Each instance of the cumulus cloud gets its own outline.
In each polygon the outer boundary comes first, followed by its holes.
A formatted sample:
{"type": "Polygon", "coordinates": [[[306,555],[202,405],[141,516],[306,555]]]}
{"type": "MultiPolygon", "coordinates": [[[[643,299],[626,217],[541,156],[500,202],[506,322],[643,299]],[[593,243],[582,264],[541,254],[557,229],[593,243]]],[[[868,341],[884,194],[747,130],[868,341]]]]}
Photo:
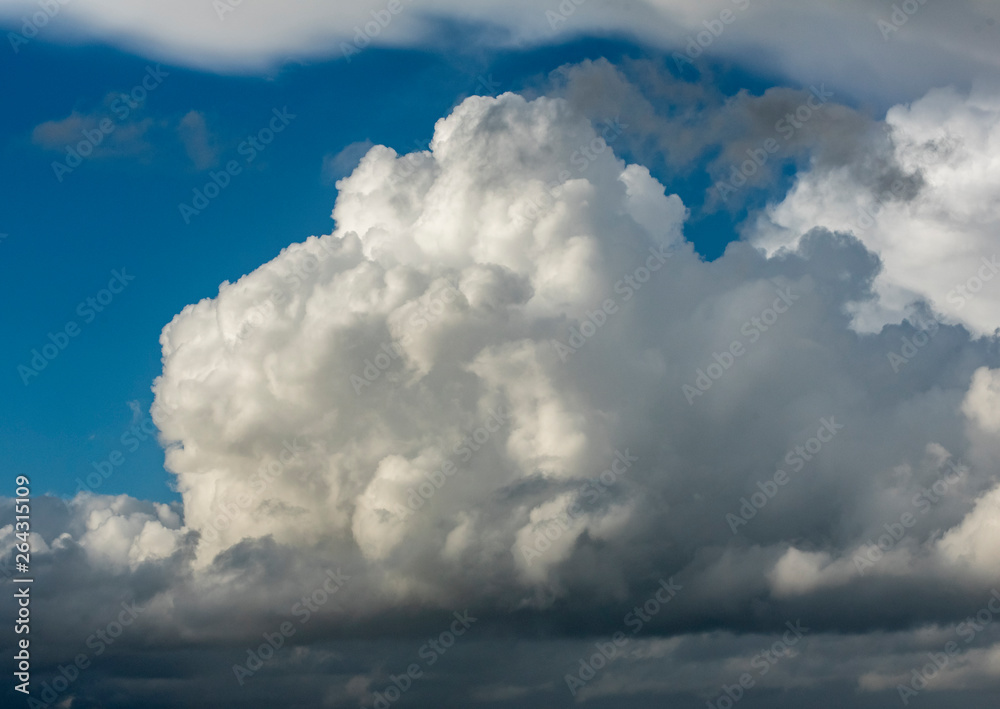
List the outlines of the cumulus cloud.
{"type": "MultiPolygon", "coordinates": [[[[162,560],[169,557],[178,549],[183,531],[179,511],[166,504],[143,502],[125,495],[106,497],[82,493],[68,503],[68,513],[73,522],[57,536],[51,537],[47,542],[42,536],[35,539],[32,548],[37,555],[44,557],[69,545],[76,545],[86,553],[87,557],[95,567],[111,569],[117,571],[134,570],[144,562],[162,560]]],[[[0,540],[13,548],[15,536],[14,524],[0,528],[0,540]]]]}
{"type": "Polygon", "coordinates": [[[1000,95],[983,89],[964,96],[953,89],[934,90],[912,105],[893,107],[886,116],[888,148],[905,173],[920,176],[919,197],[907,199],[908,187],[900,176],[880,186],[865,183],[849,166],[800,172],[793,190],[747,230],[751,239],[771,253],[782,247],[794,247],[805,230],[817,226],[853,233],[882,260],[884,266],[875,283],[879,300],[854,305],[856,327],[875,331],[887,322],[898,322],[913,311],[914,303],[926,301],[949,322],[960,322],[979,334],[992,334],[1000,324],[1000,264],[996,238],[999,221],[993,207],[1000,185],[996,156],[1000,121],[1000,95]]]}
{"type": "MultiPolygon", "coordinates": [[[[594,293],[617,299],[615,283],[647,262],[660,271],[679,241],[684,209],[676,197],[667,197],[645,169],[621,164],[606,148],[582,173],[568,162],[579,147],[596,139],[593,129],[562,102],[506,95],[502,100],[471,98],[438,124],[429,152],[416,161],[404,160],[385,147],[372,147],[352,176],[338,183],[337,232],[290,248],[274,262],[234,285],[224,285],[218,298],[189,308],[164,330],[164,374],[156,384],[157,404],[185,411],[162,422],[163,436],[182,445],[168,451],[167,465],[178,474],[189,526],[198,529],[211,522],[221,502],[242,494],[252,497],[258,480],[246,474],[249,460],[280,459],[284,441],[301,440],[304,451],[286,461],[281,480],[256,497],[251,513],[228,526],[206,550],[213,554],[247,536],[314,542],[331,535],[358,546],[366,556],[397,561],[402,572],[414,557],[434,557],[447,537],[456,567],[482,556],[484,536],[508,547],[491,551],[507,556],[519,530],[537,517],[530,506],[504,521],[490,502],[495,493],[529,480],[556,487],[600,472],[595,461],[614,456],[609,430],[568,382],[570,374],[552,343],[602,305],[594,293]],[[251,306],[270,297],[277,311],[234,347],[229,344],[251,306]],[[430,500],[409,499],[420,483],[450,461],[449,484],[430,500]],[[493,418],[488,442],[466,439],[493,418]],[[548,203],[534,219],[519,216],[533,201],[548,203]],[[274,407],[287,408],[291,419],[275,428],[274,407]],[[399,419],[384,416],[388,399],[397,401],[399,419]],[[325,382],[319,389],[308,381],[317,375],[325,382]],[[262,359],[273,363],[271,372],[258,366],[262,359]]],[[[592,533],[604,513],[595,509],[592,533]]]]}
{"type": "MultiPolygon", "coordinates": [[[[541,624],[566,640],[517,685],[489,670],[476,696],[545,703],[580,654],[579,636],[620,631],[625,615],[671,577],[683,590],[645,625],[636,652],[586,690],[595,698],[663,687],[662,666],[680,673],[691,652],[717,658],[680,686],[704,698],[752,664],[757,644],[798,618],[810,626],[816,653],[796,682],[815,686],[876,671],[858,660],[852,642],[876,629],[891,633],[876,670],[887,678],[903,672],[928,631],[978,609],[996,580],[996,371],[1000,365],[995,338],[972,336],[963,321],[944,322],[912,352],[900,348],[919,333],[908,321],[859,334],[847,305],[874,303],[886,278],[908,279],[890,247],[836,224],[788,224],[792,247],[765,253],[750,243],[732,243],[721,258],[705,263],[682,236],[688,210],[641,166],[620,160],[596,126],[563,98],[469,97],[438,123],[428,150],[405,155],[374,145],[338,187],[333,233],[289,245],[274,260],[179,313],[162,331],[163,373],[155,383],[155,417],[184,509],[85,495],[54,509],[40,533],[60,567],[108,599],[107,578],[149,603],[142,623],[165,647],[238,648],[272,629],[327,569],[344,568],[351,581],[296,639],[286,666],[343,678],[328,703],[355,703],[407,661],[405,651],[361,649],[365,670],[351,665],[334,641],[432,633],[448,612],[471,607],[496,632],[530,636],[541,624]]],[[[921,162],[928,198],[962,217],[931,169],[921,162]]],[[[923,207],[898,206],[913,226],[923,207]]],[[[487,661],[470,647],[462,662],[487,661]]]]}
{"type": "MultiPolygon", "coordinates": [[[[862,579],[850,566],[852,554],[952,463],[978,450],[951,412],[982,397],[972,362],[990,362],[985,345],[946,325],[920,356],[936,362],[934,391],[892,374],[901,325],[867,338],[851,333],[846,304],[872,302],[882,265],[851,236],[812,229],[796,250],[768,258],[739,243],[714,263],[703,263],[681,236],[686,209],[640,166],[624,164],[567,101],[509,95],[469,98],[438,123],[429,150],[405,156],[376,145],[338,186],[334,233],[289,246],[277,259],[178,315],[163,331],[164,371],[156,383],[157,405],[177,412],[159,422],[185,504],[185,524],[201,533],[197,554],[201,568],[241,540],[266,539],[371,566],[383,589],[368,605],[485,600],[474,588],[492,588],[490,603],[544,605],[571,592],[605,602],[626,593],[644,575],[683,571],[701,584],[721,572],[787,598],[862,579]],[[794,477],[762,510],[738,511],[779,465],[794,477]],[[809,442],[832,416],[835,436],[816,451],[809,442]],[[616,454],[636,459],[624,474],[615,473],[616,454]],[[761,553],[771,571],[744,565],[761,553]],[[803,535],[811,548],[787,543],[803,535]]],[[[929,555],[935,533],[958,525],[992,484],[986,469],[969,469],[871,578],[906,576],[918,567],[890,561],[903,552],[929,555]]],[[[722,588],[694,604],[709,607],[722,588]]]]}

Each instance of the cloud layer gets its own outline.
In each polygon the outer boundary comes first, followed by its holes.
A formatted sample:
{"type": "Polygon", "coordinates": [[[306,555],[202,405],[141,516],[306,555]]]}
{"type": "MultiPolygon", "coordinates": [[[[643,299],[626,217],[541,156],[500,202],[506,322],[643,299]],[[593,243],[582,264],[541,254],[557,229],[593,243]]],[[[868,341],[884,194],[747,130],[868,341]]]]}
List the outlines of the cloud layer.
{"type": "Polygon", "coordinates": [[[764,73],[781,75],[798,84],[829,81],[854,95],[876,101],[913,99],[932,86],[994,74],[1000,62],[997,39],[1000,15],[995,4],[981,0],[955,0],[947,4],[914,0],[893,4],[873,0],[833,5],[823,0],[640,0],[624,5],[572,0],[540,5],[529,0],[458,3],[448,0],[414,3],[409,0],[368,0],[331,4],[309,0],[280,3],[255,3],[232,0],[151,0],[138,12],[125,0],[84,0],[59,5],[53,19],[38,24],[30,19],[40,8],[31,0],[0,0],[0,18],[21,37],[16,50],[38,37],[50,40],[86,38],[108,42],[159,60],[184,65],[234,71],[262,71],[285,60],[309,57],[350,57],[370,46],[436,46],[448,33],[440,28],[458,24],[475,31],[480,41],[494,47],[547,44],[583,35],[627,35],[699,63],[705,58],[740,61],[764,73]]]}

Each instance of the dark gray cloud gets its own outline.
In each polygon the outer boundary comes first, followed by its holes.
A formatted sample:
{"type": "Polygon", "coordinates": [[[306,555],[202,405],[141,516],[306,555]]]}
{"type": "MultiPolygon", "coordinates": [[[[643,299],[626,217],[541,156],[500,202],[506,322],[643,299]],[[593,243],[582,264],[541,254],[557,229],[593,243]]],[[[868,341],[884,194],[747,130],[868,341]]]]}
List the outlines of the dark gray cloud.
{"type": "Polygon", "coordinates": [[[904,201],[916,197],[923,183],[921,172],[903,168],[893,150],[892,136],[877,116],[851,106],[851,98],[824,81],[798,88],[774,87],[757,96],[743,89],[734,95],[724,95],[710,69],[697,74],[673,71],[651,60],[626,60],[619,66],[602,59],[564,66],[553,72],[541,92],[563,97],[580,112],[596,121],[619,121],[625,128],[613,147],[668,175],[692,175],[706,170],[711,180],[703,209],[708,212],[723,209],[738,213],[751,198],[781,196],[783,170],[812,168],[818,175],[846,167],[859,185],[878,195],[888,191],[897,180],[905,185],[891,199],[904,201]]]}

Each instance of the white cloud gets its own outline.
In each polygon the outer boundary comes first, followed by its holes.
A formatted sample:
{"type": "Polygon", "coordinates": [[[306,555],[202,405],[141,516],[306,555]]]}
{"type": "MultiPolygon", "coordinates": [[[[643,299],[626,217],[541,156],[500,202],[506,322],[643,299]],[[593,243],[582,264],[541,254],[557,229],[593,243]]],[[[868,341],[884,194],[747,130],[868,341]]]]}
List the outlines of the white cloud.
{"type": "MultiPolygon", "coordinates": [[[[289,246],[273,261],[178,315],[163,331],[164,370],[155,387],[158,405],[176,412],[162,421],[168,468],[177,474],[188,527],[200,531],[199,566],[244,539],[264,539],[342,559],[358,556],[373,567],[389,597],[442,601],[489,579],[516,598],[542,588],[566,592],[571,582],[610,593],[643,567],[689,559],[675,547],[701,544],[727,555],[728,579],[769,586],[777,597],[799,596],[862,580],[852,557],[900,513],[913,510],[912,496],[941,477],[948,461],[967,452],[980,462],[869,575],[886,579],[939,573],[932,537],[963,522],[973,496],[990,489],[982,444],[971,445],[951,424],[962,401],[980,402],[982,384],[963,382],[932,396],[890,381],[892,395],[863,395],[899,338],[889,331],[842,351],[847,302],[865,302],[875,263],[857,242],[816,232],[801,239],[799,252],[765,259],[755,249],[736,243],[715,263],[703,263],[680,236],[687,210],[640,166],[623,164],[607,147],[580,162],[580,147],[596,141],[594,128],[560,99],[469,98],[438,122],[429,150],[405,156],[373,145],[351,175],[339,181],[334,233],[289,246]],[[732,536],[725,517],[831,414],[846,426],[741,534],[760,543],[769,562],[761,568],[732,536]],[[583,494],[580,487],[610,465],[615,450],[630,448],[642,462],[601,495],[583,494]],[[745,348],[690,404],[681,388],[739,339],[745,348]],[[746,330],[775,300],[776,287],[795,294],[793,305],[774,322],[746,330]],[[811,551],[789,542],[817,519],[816,542],[838,529],[836,545],[811,551]],[[635,539],[665,539],[662,555],[638,561],[627,550],[635,539]],[[537,559],[522,551],[547,530],[553,537],[537,559]],[[579,567],[600,547],[601,572],[579,567]],[[714,439],[740,441],[720,449],[714,439]]],[[[950,351],[960,372],[985,356],[968,340],[950,351]]],[[[699,573],[723,568],[706,558],[699,573]]],[[[974,418],[991,409],[970,403],[974,418]]]]}
{"type": "Polygon", "coordinates": [[[878,330],[885,322],[899,322],[917,299],[925,299],[950,322],[960,322],[978,333],[991,334],[1000,324],[1000,248],[996,239],[1000,222],[995,206],[1000,190],[1000,95],[984,89],[965,96],[952,89],[934,90],[909,106],[896,106],[887,113],[891,155],[908,173],[922,176],[923,185],[915,199],[908,199],[902,181],[873,190],[854,165],[801,172],[792,191],[747,230],[751,239],[771,253],[782,247],[794,248],[803,233],[816,226],[853,233],[882,259],[884,269],[876,281],[880,302],[855,304],[856,326],[865,331],[878,330]]]}
{"type": "Polygon", "coordinates": [[[992,370],[986,367],[981,367],[975,371],[969,391],[962,405],[962,411],[970,419],[976,423],[981,430],[990,433],[1000,432],[1000,370],[992,370]]]}
{"type": "MultiPolygon", "coordinates": [[[[487,27],[475,41],[519,46],[565,40],[581,34],[628,34],[664,49],[697,54],[699,40],[708,59],[737,59],[767,74],[777,73],[804,85],[823,80],[875,100],[911,99],[934,85],[991,75],[1000,64],[1000,55],[990,21],[1000,20],[996,4],[971,0],[923,4],[891,37],[885,38],[877,22],[890,20],[892,8],[876,0],[836,5],[822,0],[786,0],[764,3],[754,0],[637,0],[626,7],[596,2],[537,3],[532,0],[485,0],[475,3],[435,0],[412,4],[409,0],[357,0],[332,4],[311,0],[275,3],[186,0],[150,0],[138,8],[126,0],[76,0],[61,7],[57,19],[39,29],[48,40],[85,38],[105,41],[162,61],[233,71],[260,71],[288,59],[307,57],[342,57],[362,46],[436,45],[435,20],[443,19],[487,27]],[[728,10],[728,24],[719,19],[728,10]],[[220,13],[219,4],[232,10],[220,13]]],[[[0,0],[0,16],[14,32],[39,8],[33,0],[0,0]]]]}
{"type": "Polygon", "coordinates": [[[158,405],[183,410],[161,424],[165,437],[184,444],[168,451],[167,466],[178,474],[189,527],[203,530],[242,494],[248,499],[244,512],[202,545],[212,554],[244,538],[273,534],[279,542],[309,543],[331,534],[380,561],[402,548],[433,550],[448,536],[452,553],[467,547],[470,534],[508,535],[508,549],[532,510],[495,522],[508,529],[481,530],[495,490],[538,475],[557,481],[599,473],[593,466],[613,451],[606,422],[586,405],[551,343],[613,292],[617,280],[648,258],[648,249],[676,244],[685,212],[677,197],[667,197],[644,168],[623,165],[606,149],[583,171],[570,166],[573,151],[594,139],[593,129],[559,100],[526,101],[509,93],[499,99],[470,98],[438,124],[430,151],[419,160],[404,160],[385,147],[372,147],[351,176],[339,181],[335,233],[288,248],[279,258],[233,285],[224,284],[217,299],[189,307],[163,331],[164,373],[156,385],[158,405]],[[399,516],[416,486],[448,460],[461,471],[418,515],[399,516]],[[275,293],[276,311],[233,347],[248,310],[275,293]],[[462,439],[499,409],[508,414],[487,445],[463,447],[462,439]],[[526,201],[550,183],[559,184],[536,220],[518,218],[526,201]],[[298,436],[309,449],[280,464],[266,485],[258,472],[281,460],[281,445],[298,436]],[[394,365],[373,384],[365,376],[366,364],[380,357],[394,365]],[[385,416],[386,396],[398,401],[400,417],[385,416]],[[473,515],[461,519],[442,502],[473,515]],[[613,243],[601,235],[613,228],[613,243]]]}
{"type": "Polygon", "coordinates": [[[998,572],[1000,568],[1000,488],[995,488],[977,500],[974,509],[962,520],[961,524],[950,530],[939,541],[938,546],[944,558],[953,564],[960,572],[971,573],[978,577],[985,577],[995,582],[1000,576],[998,572]]]}
{"type": "MultiPolygon", "coordinates": [[[[179,549],[183,531],[179,515],[167,505],[140,501],[125,495],[111,497],[81,493],[67,503],[69,516],[75,521],[68,526],[73,531],[63,531],[47,539],[33,531],[30,536],[31,553],[37,556],[46,556],[76,544],[86,551],[88,559],[97,568],[118,572],[134,570],[145,561],[162,561],[179,549]]],[[[13,547],[16,540],[13,525],[0,528],[0,538],[13,547]]]]}

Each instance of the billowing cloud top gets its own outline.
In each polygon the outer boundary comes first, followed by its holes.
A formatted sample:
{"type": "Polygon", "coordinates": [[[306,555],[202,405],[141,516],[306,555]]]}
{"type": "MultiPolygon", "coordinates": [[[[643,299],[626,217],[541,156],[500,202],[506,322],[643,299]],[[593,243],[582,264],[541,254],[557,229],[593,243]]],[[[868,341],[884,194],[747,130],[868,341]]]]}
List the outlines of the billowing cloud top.
{"type": "Polygon", "coordinates": [[[576,500],[575,488],[611,465],[631,423],[594,402],[594,384],[574,374],[576,339],[593,336],[580,360],[610,355],[639,315],[633,305],[641,288],[654,300],[669,279],[686,209],[641,167],[621,164],[595,129],[560,100],[527,100],[508,93],[498,99],[470,98],[438,124],[428,152],[401,157],[381,145],[371,149],[351,176],[339,182],[335,233],[287,248],[277,259],[233,285],[223,284],[218,298],[186,308],[163,332],[164,372],[156,385],[157,407],[178,412],[157,421],[165,437],[181,444],[168,452],[167,466],[178,474],[189,527],[209,531],[201,549],[210,556],[246,537],[272,536],[281,543],[328,541],[388,564],[403,577],[430,579],[474,565],[486,574],[545,576],[545,568],[562,561],[578,535],[606,533],[627,521],[630,504],[600,505],[575,520],[573,533],[529,570],[515,549],[520,538],[576,500]],[[212,524],[224,506],[242,495],[254,500],[250,512],[216,534],[212,524]],[[269,485],[268,464],[282,477],[269,485]]]}

